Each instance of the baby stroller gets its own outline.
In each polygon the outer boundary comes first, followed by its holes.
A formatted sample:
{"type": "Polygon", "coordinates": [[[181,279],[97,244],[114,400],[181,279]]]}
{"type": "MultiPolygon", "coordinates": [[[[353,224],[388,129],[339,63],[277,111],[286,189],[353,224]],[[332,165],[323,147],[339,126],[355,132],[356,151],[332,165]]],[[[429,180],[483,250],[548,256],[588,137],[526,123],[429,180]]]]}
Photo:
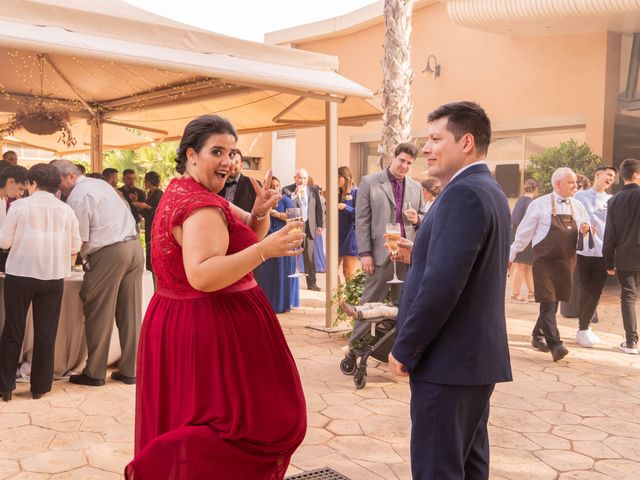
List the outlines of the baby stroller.
{"type": "Polygon", "coordinates": [[[354,383],[357,389],[365,388],[367,381],[367,362],[370,357],[382,362],[386,362],[394,344],[397,330],[397,307],[379,303],[374,303],[356,307],[344,305],[343,309],[359,320],[370,323],[370,330],[357,339],[353,339],[345,356],[340,363],[340,371],[346,375],[353,375],[354,383]]]}

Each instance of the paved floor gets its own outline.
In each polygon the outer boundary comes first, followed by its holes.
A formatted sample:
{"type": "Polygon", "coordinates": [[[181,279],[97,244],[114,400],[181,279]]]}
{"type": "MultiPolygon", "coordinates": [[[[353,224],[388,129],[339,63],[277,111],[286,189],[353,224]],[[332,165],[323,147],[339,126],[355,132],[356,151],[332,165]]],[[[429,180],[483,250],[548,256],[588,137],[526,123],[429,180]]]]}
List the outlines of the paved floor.
{"type": "MultiPolygon", "coordinates": [[[[529,345],[532,322],[536,315],[536,304],[507,303],[510,345],[515,382],[498,385],[493,396],[491,418],[492,480],[619,480],[640,478],[640,357],[623,354],[614,348],[621,340],[621,323],[615,289],[608,289],[600,309],[601,323],[595,327],[604,343],[593,349],[578,348],[574,343],[575,319],[561,319],[561,332],[571,353],[564,360],[554,365],[549,356],[532,350],[529,345]]],[[[303,291],[304,308],[280,317],[290,346],[298,364],[305,388],[309,418],[309,429],[304,443],[293,457],[289,474],[329,465],[353,480],[410,479],[408,443],[409,428],[408,409],[409,392],[407,382],[391,375],[384,364],[372,364],[366,389],[356,391],[350,378],[339,373],[340,349],[345,341],[341,334],[330,335],[304,328],[308,324],[322,324],[324,316],[322,294],[303,291]]],[[[79,387],[62,381],[56,382],[51,393],[36,401],[28,398],[28,385],[20,384],[11,403],[0,402],[0,479],[118,479],[132,452],[134,387],[108,381],[104,388],[79,387]]]]}

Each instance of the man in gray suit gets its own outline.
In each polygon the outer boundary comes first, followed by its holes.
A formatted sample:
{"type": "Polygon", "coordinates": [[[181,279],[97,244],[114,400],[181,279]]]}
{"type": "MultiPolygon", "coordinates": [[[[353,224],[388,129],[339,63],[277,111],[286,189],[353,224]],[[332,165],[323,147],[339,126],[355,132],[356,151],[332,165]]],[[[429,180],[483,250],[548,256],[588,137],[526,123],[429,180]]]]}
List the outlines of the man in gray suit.
{"type": "MultiPolygon", "coordinates": [[[[361,304],[383,301],[391,288],[391,302],[398,303],[402,284],[387,284],[393,278],[393,266],[385,246],[384,234],[388,223],[401,223],[402,237],[413,241],[421,221],[425,213],[425,204],[420,183],[406,176],[419,152],[413,143],[401,143],[396,147],[391,165],[381,172],[368,175],[362,178],[359,188],[356,209],[356,233],[361,266],[366,275],[361,304]]],[[[370,328],[368,323],[356,321],[351,337],[352,343],[370,328]]],[[[409,266],[397,263],[398,278],[403,279],[409,266]]]]}
{"type": "Polygon", "coordinates": [[[294,178],[295,183],[287,186],[283,188],[282,193],[291,197],[294,204],[302,210],[303,219],[305,226],[306,237],[303,243],[303,258],[307,284],[307,289],[320,292],[320,288],[317,284],[316,277],[314,250],[314,240],[316,234],[322,234],[324,222],[324,214],[320,198],[319,192],[317,187],[308,185],[309,174],[305,169],[301,168],[296,171],[294,178]]]}

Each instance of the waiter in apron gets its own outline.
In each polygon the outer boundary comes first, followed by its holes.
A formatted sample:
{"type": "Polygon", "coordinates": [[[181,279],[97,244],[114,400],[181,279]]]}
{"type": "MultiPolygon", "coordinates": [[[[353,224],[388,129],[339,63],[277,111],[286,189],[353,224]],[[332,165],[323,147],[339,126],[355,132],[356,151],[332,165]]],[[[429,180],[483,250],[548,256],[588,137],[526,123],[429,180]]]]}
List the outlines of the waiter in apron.
{"type": "Polygon", "coordinates": [[[531,241],[533,246],[533,273],[536,302],[540,303],[540,313],[532,334],[532,347],[544,352],[550,352],[554,361],[558,361],[569,353],[561,340],[557,326],[556,314],[560,301],[569,302],[571,295],[573,270],[576,264],[576,250],[584,248],[584,236],[590,232],[590,227],[587,213],[581,203],[572,198],[577,190],[577,176],[570,168],[561,167],[552,174],[553,192],[538,198],[531,202],[523,219],[518,227],[510,251],[510,266],[517,253],[525,249],[531,241]]]}

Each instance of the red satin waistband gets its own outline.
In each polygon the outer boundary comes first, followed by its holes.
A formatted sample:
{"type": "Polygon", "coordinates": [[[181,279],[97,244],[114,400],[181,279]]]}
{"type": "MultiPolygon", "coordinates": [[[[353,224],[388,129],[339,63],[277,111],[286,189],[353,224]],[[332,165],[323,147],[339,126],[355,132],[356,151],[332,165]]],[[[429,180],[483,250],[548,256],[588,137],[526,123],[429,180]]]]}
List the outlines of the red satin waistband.
{"type": "Polygon", "coordinates": [[[159,288],[156,292],[157,295],[173,299],[192,299],[205,298],[225,293],[236,293],[252,289],[258,286],[254,278],[250,281],[244,282],[240,284],[234,284],[217,291],[211,292],[192,291],[186,292],[179,292],[174,290],[159,288]]]}

